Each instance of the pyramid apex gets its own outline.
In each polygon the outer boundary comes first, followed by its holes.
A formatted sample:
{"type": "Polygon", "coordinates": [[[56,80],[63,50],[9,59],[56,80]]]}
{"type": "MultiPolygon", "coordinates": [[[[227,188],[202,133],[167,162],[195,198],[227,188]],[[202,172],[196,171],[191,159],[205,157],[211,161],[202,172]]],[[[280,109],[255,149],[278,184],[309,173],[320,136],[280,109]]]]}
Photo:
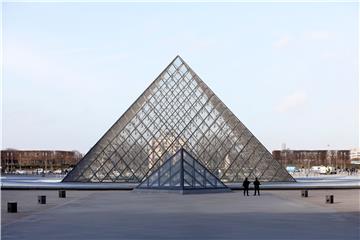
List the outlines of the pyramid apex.
{"type": "Polygon", "coordinates": [[[182,60],[181,56],[180,55],[176,55],[174,59],[174,61],[177,60],[177,59],[182,60]]]}

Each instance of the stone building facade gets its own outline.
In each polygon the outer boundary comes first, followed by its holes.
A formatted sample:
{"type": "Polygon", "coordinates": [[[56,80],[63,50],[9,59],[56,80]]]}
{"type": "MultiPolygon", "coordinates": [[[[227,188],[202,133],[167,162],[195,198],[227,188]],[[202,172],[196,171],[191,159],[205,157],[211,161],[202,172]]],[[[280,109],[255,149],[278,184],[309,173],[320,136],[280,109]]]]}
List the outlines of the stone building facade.
{"type": "Polygon", "coordinates": [[[274,150],[272,153],[274,158],[281,162],[282,166],[295,166],[299,168],[309,168],[313,166],[330,166],[339,168],[343,168],[343,169],[351,167],[350,154],[350,150],[290,150],[274,150]]]}
{"type": "Polygon", "coordinates": [[[11,172],[18,169],[34,169],[41,168],[45,170],[50,170],[63,169],[67,168],[72,167],[82,158],[82,154],[76,151],[63,151],[55,150],[57,151],[43,150],[24,150],[9,149],[1,151],[1,168],[2,172],[11,172]]]}

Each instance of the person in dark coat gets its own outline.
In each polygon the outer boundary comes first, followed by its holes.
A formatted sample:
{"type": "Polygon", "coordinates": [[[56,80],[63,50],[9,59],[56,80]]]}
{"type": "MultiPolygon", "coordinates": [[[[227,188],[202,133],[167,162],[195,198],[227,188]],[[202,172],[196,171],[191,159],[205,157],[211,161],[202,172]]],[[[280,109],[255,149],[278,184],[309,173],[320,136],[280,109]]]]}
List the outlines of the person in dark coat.
{"type": "Polygon", "coordinates": [[[259,197],[260,195],[260,185],[261,185],[258,179],[259,178],[255,178],[255,180],[253,184],[254,184],[254,188],[255,190],[254,195],[255,197],[257,192],[259,197]]]}
{"type": "Polygon", "coordinates": [[[247,196],[249,196],[249,187],[250,181],[248,181],[248,178],[244,178],[246,179],[243,181],[244,197],[246,192],[247,196]]]}

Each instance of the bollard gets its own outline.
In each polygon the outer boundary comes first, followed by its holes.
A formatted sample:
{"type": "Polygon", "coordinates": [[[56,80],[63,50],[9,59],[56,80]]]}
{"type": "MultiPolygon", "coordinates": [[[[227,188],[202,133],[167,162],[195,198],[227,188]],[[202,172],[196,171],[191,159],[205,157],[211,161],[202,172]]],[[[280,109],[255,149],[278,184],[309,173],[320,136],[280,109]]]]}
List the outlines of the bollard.
{"type": "Polygon", "coordinates": [[[326,195],[326,203],[331,204],[335,203],[334,202],[334,195],[326,195]]]}
{"type": "Polygon", "coordinates": [[[46,196],[45,195],[41,195],[39,196],[38,197],[38,203],[41,204],[46,204],[46,196]]]}
{"type": "Polygon", "coordinates": [[[59,190],[59,198],[66,198],[66,191],[64,190],[59,190]]]}
{"type": "Polygon", "coordinates": [[[308,197],[308,190],[302,190],[301,192],[301,196],[304,197],[308,197]]]}
{"type": "Polygon", "coordinates": [[[7,203],[8,207],[8,212],[11,213],[17,213],[17,202],[9,202],[7,203]]]}

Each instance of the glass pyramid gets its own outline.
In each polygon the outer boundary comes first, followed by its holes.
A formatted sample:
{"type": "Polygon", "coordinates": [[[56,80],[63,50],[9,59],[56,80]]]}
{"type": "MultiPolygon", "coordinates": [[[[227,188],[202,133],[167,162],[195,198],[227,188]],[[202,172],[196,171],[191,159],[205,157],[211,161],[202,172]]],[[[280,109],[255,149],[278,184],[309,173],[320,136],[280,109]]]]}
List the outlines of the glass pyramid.
{"type": "Polygon", "coordinates": [[[161,73],[142,94],[89,151],[63,180],[65,182],[140,182],[148,176],[179,149],[184,148],[197,159],[213,174],[224,182],[240,182],[246,177],[253,180],[256,176],[262,181],[295,181],[281,165],[260,142],[225,105],[184,61],[178,55],[161,73]]]}
{"type": "Polygon", "coordinates": [[[217,191],[232,191],[222,183],[219,179],[207,170],[201,163],[196,160],[184,149],[180,149],[141,183],[136,187],[137,189],[174,190],[180,190],[184,192],[193,192],[193,190],[206,191],[210,192],[217,191]]]}

